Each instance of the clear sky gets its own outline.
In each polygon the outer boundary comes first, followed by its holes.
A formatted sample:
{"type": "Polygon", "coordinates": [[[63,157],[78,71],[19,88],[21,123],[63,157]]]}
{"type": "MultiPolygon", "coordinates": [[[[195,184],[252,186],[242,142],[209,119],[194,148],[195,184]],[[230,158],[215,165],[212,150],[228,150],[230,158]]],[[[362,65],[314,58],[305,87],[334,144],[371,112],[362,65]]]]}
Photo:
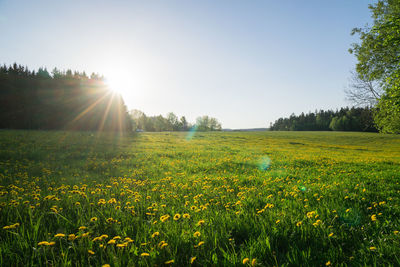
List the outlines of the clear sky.
{"type": "Polygon", "coordinates": [[[103,74],[109,79],[110,85],[120,90],[129,109],[139,109],[149,115],[164,115],[171,111],[180,116],[185,115],[192,123],[197,116],[208,115],[215,117],[222,123],[223,128],[246,128],[265,127],[280,117],[321,109],[335,109],[349,104],[345,99],[344,89],[348,82],[349,74],[356,62],[354,56],[348,53],[351,43],[358,41],[358,37],[350,35],[352,28],[363,26],[371,21],[368,5],[373,1],[359,0],[309,0],[305,1],[293,0],[198,0],[82,1],[39,1],[0,0],[0,63],[10,64],[16,62],[34,69],[44,66],[50,70],[55,67],[103,74]]]}

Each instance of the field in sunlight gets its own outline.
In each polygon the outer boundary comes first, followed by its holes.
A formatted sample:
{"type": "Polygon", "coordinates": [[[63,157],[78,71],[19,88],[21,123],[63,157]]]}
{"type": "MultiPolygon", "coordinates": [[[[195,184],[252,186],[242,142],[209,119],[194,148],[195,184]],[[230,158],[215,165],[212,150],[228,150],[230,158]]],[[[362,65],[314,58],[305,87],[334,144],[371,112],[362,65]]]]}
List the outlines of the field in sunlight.
{"type": "Polygon", "coordinates": [[[355,266],[364,265],[375,266],[400,265],[400,136],[365,133],[303,132],[195,133],[191,139],[184,133],[141,133],[136,136],[124,137],[92,133],[24,131],[0,131],[0,266],[46,265],[115,266],[160,266],[170,264],[178,266],[232,266],[324,266],[344,264],[355,266]]]}

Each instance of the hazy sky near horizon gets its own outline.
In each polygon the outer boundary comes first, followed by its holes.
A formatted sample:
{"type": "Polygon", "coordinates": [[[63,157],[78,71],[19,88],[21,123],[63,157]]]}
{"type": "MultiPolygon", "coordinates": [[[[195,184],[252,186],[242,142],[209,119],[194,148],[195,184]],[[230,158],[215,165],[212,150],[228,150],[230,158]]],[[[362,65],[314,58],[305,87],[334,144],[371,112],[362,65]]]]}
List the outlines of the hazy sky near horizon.
{"type": "Polygon", "coordinates": [[[45,66],[50,70],[55,68],[102,73],[110,80],[110,85],[119,88],[129,109],[139,109],[149,115],[164,115],[171,111],[180,116],[185,115],[192,123],[197,116],[208,115],[215,117],[222,123],[223,128],[245,128],[266,127],[280,117],[321,109],[336,109],[350,104],[345,100],[344,88],[348,85],[349,74],[356,62],[354,56],[348,53],[351,43],[358,41],[358,37],[350,35],[352,28],[364,26],[371,21],[368,5],[373,1],[353,0],[325,1],[321,0],[293,1],[251,0],[195,0],[88,1],[39,1],[0,0],[0,63],[10,64],[16,62],[34,69],[45,66]]]}

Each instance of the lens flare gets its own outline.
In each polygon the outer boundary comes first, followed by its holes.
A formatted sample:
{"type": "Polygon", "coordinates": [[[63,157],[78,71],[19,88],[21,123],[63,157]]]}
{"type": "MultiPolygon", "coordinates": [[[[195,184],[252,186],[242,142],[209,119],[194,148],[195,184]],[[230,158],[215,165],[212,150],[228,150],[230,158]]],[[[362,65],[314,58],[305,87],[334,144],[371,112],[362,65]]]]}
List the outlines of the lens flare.
{"type": "Polygon", "coordinates": [[[258,165],[259,169],[265,171],[269,169],[271,165],[271,161],[269,157],[267,156],[265,156],[261,158],[258,165]]]}
{"type": "Polygon", "coordinates": [[[307,188],[304,186],[299,186],[298,189],[303,192],[307,191],[307,188]]]}
{"type": "Polygon", "coordinates": [[[187,142],[188,141],[192,140],[194,136],[197,131],[198,127],[199,126],[195,125],[189,130],[189,132],[186,137],[187,142]]]}

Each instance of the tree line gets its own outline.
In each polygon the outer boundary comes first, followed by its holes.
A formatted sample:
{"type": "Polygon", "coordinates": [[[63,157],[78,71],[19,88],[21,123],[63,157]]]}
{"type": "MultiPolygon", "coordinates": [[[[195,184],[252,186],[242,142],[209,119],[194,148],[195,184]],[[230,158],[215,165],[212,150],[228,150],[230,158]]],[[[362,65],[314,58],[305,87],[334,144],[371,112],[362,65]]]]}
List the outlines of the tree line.
{"type": "Polygon", "coordinates": [[[130,113],[132,119],[133,127],[136,131],[148,131],[152,132],[169,131],[187,131],[195,127],[197,131],[221,131],[222,127],[220,122],[215,118],[205,115],[197,118],[194,124],[187,121],[186,116],[181,116],[180,118],[172,112],[169,112],[164,118],[162,115],[154,116],[148,116],[143,112],[139,110],[131,110],[130,113]]]}
{"type": "Polygon", "coordinates": [[[325,111],[323,110],[312,112],[306,114],[302,113],[297,116],[293,114],[288,118],[280,118],[270,125],[270,130],[281,131],[331,131],[329,130],[338,131],[353,131],[374,132],[378,131],[374,124],[373,113],[373,108],[369,107],[354,107],[350,108],[346,107],[336,111],[330,110],[325,111]]]}
{"type": "Polygon", "coordinates": [[[40,68],[36,71],[15,63],[8,67],[4,65],[0,67],[0,128],[19,129],[48,129],[104,131],[132,131],[132,122],[128,113],[122,97],[109,90],[103,78],[93,73],[88,77],[85,72],[61,71],[55,68],[51,73],[45,68],[40,68]]]}

